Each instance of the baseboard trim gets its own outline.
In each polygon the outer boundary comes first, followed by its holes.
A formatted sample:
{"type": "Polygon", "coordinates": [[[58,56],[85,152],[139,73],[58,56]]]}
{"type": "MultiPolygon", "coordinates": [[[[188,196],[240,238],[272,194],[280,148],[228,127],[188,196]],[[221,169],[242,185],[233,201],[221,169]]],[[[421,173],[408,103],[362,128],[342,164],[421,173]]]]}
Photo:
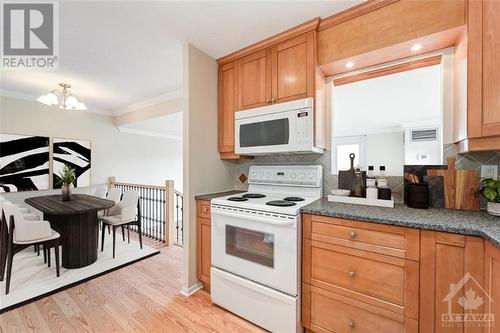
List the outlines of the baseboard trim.
{"type": "Polygon", "coordinates": [[[186,297],[190,297],[191,296],[199,290],[203,288],[203,284],[200,282],[198,282],[198,283],[188,288],[184,287],[181,288],[180,294],[186,297]]]}

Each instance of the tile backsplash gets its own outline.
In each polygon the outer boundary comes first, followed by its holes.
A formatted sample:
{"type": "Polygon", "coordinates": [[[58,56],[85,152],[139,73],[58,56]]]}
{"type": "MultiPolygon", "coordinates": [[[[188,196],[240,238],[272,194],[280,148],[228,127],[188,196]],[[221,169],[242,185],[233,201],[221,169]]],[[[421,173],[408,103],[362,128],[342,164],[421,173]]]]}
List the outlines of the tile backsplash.
{"type": "MultiPolygon", "coordinates": [[[[252,160],[242,160],[235,162],[236,164],[234,179],[236,189],[245,190],[248,186],[247,179],[250,165],[261,165],[323,165],[323,192],[326,196],[330,191],[338,186],[338,179],[337,175],[332,175],[331,170],[331,152],[327,151],[323,154],[299,154],[295,155],[289,154],[276,154],[256,157],[252,160]]],[[[456,157],[456,168],[467,170],[480,170],[481,165],[492,164],[500,165],[500,151],[494,152],[484,152],[461,154],[457,154],[456,147],[454,144],[446,144],[443,153],[444,160],[443,164],[446,164],[447,157],[456,157]]],[[[387,177],[389,186],[393,192],[401,194],[403,191],[403,177],[402,176],[391,176],[387,177]]]]}

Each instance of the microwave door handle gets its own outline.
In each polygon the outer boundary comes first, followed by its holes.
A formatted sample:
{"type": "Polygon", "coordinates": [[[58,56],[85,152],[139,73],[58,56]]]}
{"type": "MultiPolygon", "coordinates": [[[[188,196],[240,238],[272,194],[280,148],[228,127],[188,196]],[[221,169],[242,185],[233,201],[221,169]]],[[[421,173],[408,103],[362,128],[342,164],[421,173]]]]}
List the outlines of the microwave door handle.
{"type": "MultiPolygon", "coordinates": [[[[294,220],[287,222],[278,222],[274,219],[261,216],[253,215],[245,215],[244,217],[247,219],[254,221],[259,222],[276,225],[279,226],[292,226],[295,224],[295,220],[294,220]]],[[[212,209],[212,215],[218,215],[231,217],[235,217],[236,214],[229,212],[217,210],[212,209]]],[[[212,220],[214,220],[213,217],[212,220]]]]}

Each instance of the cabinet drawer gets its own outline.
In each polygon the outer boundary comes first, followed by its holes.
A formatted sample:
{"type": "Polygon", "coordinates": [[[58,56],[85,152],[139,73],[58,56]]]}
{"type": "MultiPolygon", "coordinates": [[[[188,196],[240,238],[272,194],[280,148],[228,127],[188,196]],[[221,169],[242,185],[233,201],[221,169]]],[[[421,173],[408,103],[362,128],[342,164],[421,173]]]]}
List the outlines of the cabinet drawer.
{"type": "Polygon", "coordinates": [[[415,260],[419,260],[419,230],[415,229],[383,225],[366,222],[355,221],[337,218],[309,215],[311,218],[304,218],[304,238],[308,238],[319,241],[388,255],[415,260]]]}
{"type": "Polygon", "coordinates": [[[370,332],[399,333],[405,332],[405,318],[398,316],[385,316],[383,311],[370,307],[365,307],[361,304],[351,301],[333,293],[326,292],[320,289],[312,287],[311,290],[311,329],[316,332],[335,332],[333,333],[370,332]]]}
{"type": "Polygon", "coordinates": [[[211,219],[211,206],[210,201],[206,201],[200,200],[197,203],[197,215],[200,217],[211,219]]]}
{"type": "Polygon", "coordinates": [[[311,250],[312,259],[311,266],[311,281],[316,280],[351,290],[386,301],[403,306],[404,302],[405,272],[404,261],[396,258],[391,258],[394,262],[387,261],[386,258],[380,258],[385,261],[370,259],[363,255],[369,255],[361,252],[355,255],[333,250],[323,248],[315,244],[311,250]]]}

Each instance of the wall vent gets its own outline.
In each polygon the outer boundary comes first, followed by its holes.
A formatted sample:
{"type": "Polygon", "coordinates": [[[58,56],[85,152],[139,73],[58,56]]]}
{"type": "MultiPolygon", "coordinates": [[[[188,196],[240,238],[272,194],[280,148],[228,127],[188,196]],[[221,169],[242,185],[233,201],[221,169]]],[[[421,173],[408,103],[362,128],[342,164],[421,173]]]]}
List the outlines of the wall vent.
{"type": "Polygon", "coordinates": [[[411,130],[411,142],[428,142],[437,141],[438,137],[437,139],[438,132],[437,128],[433,128],[435,129],[415,129],[411,130]]]}

